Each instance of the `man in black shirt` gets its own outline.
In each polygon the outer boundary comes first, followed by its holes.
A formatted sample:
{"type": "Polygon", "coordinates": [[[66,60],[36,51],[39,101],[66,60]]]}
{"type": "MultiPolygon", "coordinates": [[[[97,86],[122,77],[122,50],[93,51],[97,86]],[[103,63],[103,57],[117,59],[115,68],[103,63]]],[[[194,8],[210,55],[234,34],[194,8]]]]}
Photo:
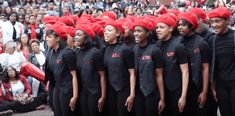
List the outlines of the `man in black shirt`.
{"type": "Polygon", "coordinates": [[[213,93],[214,97],[218,102],[218,105],[222,116],[235,116],[235,98],[234,100],[235,94],[235,60],[234,62],[235,56],[235,38],[234,34],[235,32],[228,27],[228,22],[231,15],[230,11],[226,8],[221,7],[223,8],[217,8],[209,12],[208,16],[210,19],[211,25],[213,29],[214,29],[216,34],[215,39],[213,39],[210,43],[212,47],[212,61],[211,70],[212,68],[211,78],[213,79],[212,88],[213,93]]]}
{"type": "Polygon", "coordinates": [[[163,113],[167,116],[184,116],[185,114],[186,97],[187,93],[188,85],[188,62],[186,50],[184,46],[181,42],[182,40],[179,38],[173,37],[172,34],[176,22],[171,18],[169,16],[161,15],[157,20],[157,24],[156,31],[157,35],[160,40],[157,42],[159,47],[163,51],[164,59],[164,68],[163,72],[164,78],[164,83],[166,87],[165,91],[166,99],[166,112],[163,113]]]}

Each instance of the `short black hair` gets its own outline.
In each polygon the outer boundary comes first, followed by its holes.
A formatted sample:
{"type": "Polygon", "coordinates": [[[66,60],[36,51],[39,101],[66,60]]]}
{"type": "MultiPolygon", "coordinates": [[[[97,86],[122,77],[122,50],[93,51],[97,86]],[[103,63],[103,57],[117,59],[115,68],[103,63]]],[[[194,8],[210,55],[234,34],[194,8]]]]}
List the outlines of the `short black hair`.
{"type": "Polygon", "coordinates": [[[15,12],[11,12],[7,17],[9,21],[11,15],[15,14],[16,16],[16,20],[18,20],[18,14],[15,12]]]}

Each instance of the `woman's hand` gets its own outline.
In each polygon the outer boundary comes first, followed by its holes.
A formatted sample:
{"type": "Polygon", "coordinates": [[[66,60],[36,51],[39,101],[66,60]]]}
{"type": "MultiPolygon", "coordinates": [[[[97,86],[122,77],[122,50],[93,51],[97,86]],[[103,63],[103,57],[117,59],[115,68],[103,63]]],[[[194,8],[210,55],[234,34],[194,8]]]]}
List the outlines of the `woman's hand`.
{"type": "Polygon", "coordinates": [[[104,96],[103,98],[102,96],[100,99],[99,97],[98,104],[98,108],[99,112],[102,112],[104,106],[105,100],[104,96]]]}
{"type": "Polygon", "coordinates": [[[178,104],[179,112],[183,112],[184,109],[186,104],[186,98],[184,97],[180,97],[179,102],[178,100],[178,104]]]}
{"type": "Polygon", "coordinates": [[[204,106],[206,102],[207,98],[207,94],[202,92],[203,93],[200,93],[198,98],[199,108],[201,108],[201,110],[204,106]]]}
{"type": "Polygon", "coordinates": [[[70,100],[70,104],[69,105],[71,109],[71,111],[74,111],[76,106],[77,98],[76,97],[72,97],[70,100]]]}
{"type": "Polygon", "coordinates": [[[125,106],[127,106],[128,113],[129,112],[131,112],[133,106],[134,100],[134,96],[129,96],[126,101],[125,106]]]}
{"type": "Polygon", "coordinates": [[[158,104],[158,110],[159,114],[164,110],[165,106],[165,101],[164,100],[160,100],[158,104]]]}

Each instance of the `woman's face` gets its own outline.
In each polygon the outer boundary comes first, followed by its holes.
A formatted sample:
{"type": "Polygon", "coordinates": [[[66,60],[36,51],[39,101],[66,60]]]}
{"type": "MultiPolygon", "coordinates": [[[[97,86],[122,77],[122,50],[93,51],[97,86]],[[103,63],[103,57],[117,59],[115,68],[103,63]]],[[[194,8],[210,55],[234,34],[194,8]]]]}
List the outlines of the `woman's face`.
{"type": "Polygon", "coordinates": [[[52,33],[51,35],[46,36],[46,39],[48,46],[49,47],[53,49],[58,43],[59,41],[59,37],[55,37],[52,33]]]}
{"type": "Polygon", "coordinates": [[[220,34],[224,32],[226,29],[228,25],[228,23],[225,19],[221,18],[220,18],[214,17],[216,18],[211,18],[210,20],[211,26],[214,30],[216,34],[220,34]]]}
{"type": "Polygon", "coordinates": [[[191,34],[190,27],[189,29],[188,25],[184,24],[182,20],[179,20],[177,27],[178,29],[179,34],[183,36],[187,36],[190,32],[191,34]]]}
{"type": "Polygon", "coordinates": [[[7,71],[9,78],[15,78],[16,74],[15,70],[11,67],[9,67],[8,66],[7,71]]]}
{"type": "Polygon", "coordinates": [[[125,38],[129,36],[130,35],[128,35],[130,30],[127,26],[123,26],[123,27],[125,31],[124,35],[122,36],[125,38]]]}
{"type": "Polygon", "coordinates": [[[134,34],[135,40],[137,44],[143,42],[143,40],[147,39],[148,35],[148,34],[144,28],[145,27],[139,26],[135,26],[134,29],[134,34]]]}
{"type": "Polygon", "coordinates": [[[82,30],[78,30],[75,32],[74,43],[77,48],[79,46],[80,47],[84,44],[85,40],[85,34],[82,30]]]}
{"type": "Polygon", "coordinates": [[[24,18],[21,14],[18,18],[18,22],[24,23],[24,18]]]}
{"type": "Polygon", "coordinates": [[[40,49],[40,47],[38,43],[34,42],[31,44],[31,48],[34,53],[39,53],[40,49]]]}
{"type": "Polygon", "coordinates": [[[7,14],[10,14],[12,11],[10,7],[8,7],[5,9],[7,14]]]}
{"type": "Polygon", "coordinates": [[[170,37],[173,30],[173,28],[164,23],[160,22],[157,24],[156,31],[158,39],[162,40],[167,39],[170,37]]]}
{"type": "Polygon", "coordinates": [[[13,54],[15,50],[15,48],[10,46],[7,46],[5,50],[7,52],[5,53],[12,54],[13,54]]]}
{"type": "Polygon", "coordinates": [[[24,33],[21,37],[21,40],[22,44],[27,44],[29,39],[28,40],[28,36],[25,34],[24,33]]]}
{"type": "Polygon", "coordinates": [[[111,25],[107,25],[104,30],[104,38],[105,42],[108,42],[109,43],[115,40],[116,38],[117,40],[117,38],[120,34],[116,29],[115,27],[111,25]]]}

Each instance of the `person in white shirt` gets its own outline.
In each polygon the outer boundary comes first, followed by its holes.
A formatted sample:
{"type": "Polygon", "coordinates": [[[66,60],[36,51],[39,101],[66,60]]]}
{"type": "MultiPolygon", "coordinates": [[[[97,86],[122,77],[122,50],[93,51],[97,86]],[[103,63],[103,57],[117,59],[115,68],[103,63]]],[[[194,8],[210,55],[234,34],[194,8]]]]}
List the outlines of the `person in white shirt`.
{"type": "Polygon", "coordinates": [[[17,41],[18,41],[21,35],[24,31],[24,27],[23,24],[20,23],[16,21],[17,17],[17,14],[15,13],[11,13],[9,17],[9,21],[4,22],[3,25],[3,34],[2,41],[4,45],[9,41],[13,41],[12,40],[16,42],[17,41]]]}
{"type": "Polygon", "coordinates": [[[10,41],[6,43],[5,53],[0,54],[0,62],[3,68],[10,66],[14,67],[17,71],[20,71],[21,65],[21,64],[26,62],[26,61],[25,57],[24,57],[22,52],[19,52],[17,51],[15,46],[16,46],[15,42],[11,41],[10,41]]]}

